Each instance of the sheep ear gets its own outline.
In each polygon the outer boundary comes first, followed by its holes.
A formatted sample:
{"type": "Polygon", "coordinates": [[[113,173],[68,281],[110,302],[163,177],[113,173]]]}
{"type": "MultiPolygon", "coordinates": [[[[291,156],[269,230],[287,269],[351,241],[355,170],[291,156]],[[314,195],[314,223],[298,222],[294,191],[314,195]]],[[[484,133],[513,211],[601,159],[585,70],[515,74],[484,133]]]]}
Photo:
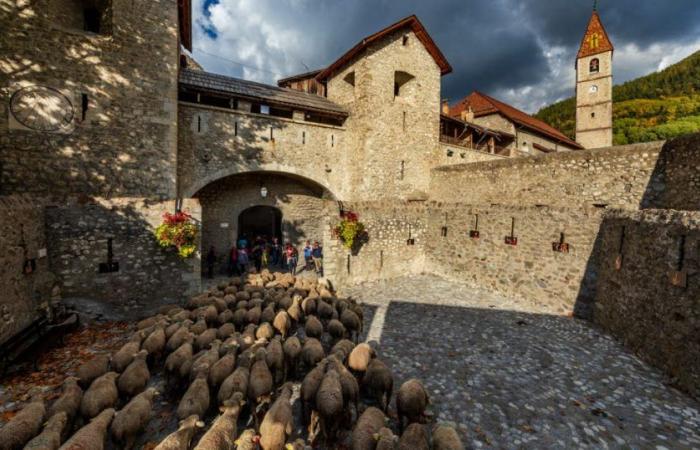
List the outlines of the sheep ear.
{"type": "Polygon", "coordinates": [[[220,406],[219,410],[222,414],[223,413],[226,411],[225,408],[226,407],[220,406]]]}
{"type": "Polygon", "coordinates": [[[202,428],[206,425],[205,424],[203,421],[199,420],[195,423],[196,427],[202,428]]]}

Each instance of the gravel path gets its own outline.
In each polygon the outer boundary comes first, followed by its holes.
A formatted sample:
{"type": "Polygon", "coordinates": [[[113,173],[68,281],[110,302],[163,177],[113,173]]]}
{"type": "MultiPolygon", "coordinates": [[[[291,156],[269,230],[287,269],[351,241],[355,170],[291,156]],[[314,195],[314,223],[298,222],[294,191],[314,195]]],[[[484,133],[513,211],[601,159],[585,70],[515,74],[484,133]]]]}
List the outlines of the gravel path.
{"type": "Polygon", "coordinates": [[[341,294],[351,295],[365,303],[368,339],[379,341],[380,356],[389,363],[394,373],[396,388],[411,376],[422,379],[431,393],[432,411],[438,421],[449,422],[456,426],[470,448],[579,448],[700,449],[700,404],[664,383],[663,376],[626,351],[619,343],[585,322],[567,317],[539,314],[530,305],[433,277],[421,276],[367,284],[347,289],[341,294]]]}

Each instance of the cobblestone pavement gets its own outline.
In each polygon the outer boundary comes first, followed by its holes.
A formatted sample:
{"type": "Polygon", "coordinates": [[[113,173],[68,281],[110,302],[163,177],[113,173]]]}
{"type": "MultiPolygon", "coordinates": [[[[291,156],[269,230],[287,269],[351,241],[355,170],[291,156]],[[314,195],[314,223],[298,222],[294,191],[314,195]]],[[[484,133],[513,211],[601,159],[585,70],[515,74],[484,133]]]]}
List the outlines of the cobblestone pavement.
{"type": "Polygon", "coordinates": [[[420,276],[367,284],[346,289],[342,294],[351,295],[366,304],[365,325],[370,323],[368,340],[379,340],[379,354],[393,369],[396,389],[405,380],[415,377],[424,381],[431,394],[432,412],[438,421],[451,422],[457,427],[468,446],[474,448],[571,448],[700,449],[700,404],[664,383],[663,376],[626,351],[615,340],[583,321],[566,317],[540,314],[526,304],[433,277],[420,276]]]}

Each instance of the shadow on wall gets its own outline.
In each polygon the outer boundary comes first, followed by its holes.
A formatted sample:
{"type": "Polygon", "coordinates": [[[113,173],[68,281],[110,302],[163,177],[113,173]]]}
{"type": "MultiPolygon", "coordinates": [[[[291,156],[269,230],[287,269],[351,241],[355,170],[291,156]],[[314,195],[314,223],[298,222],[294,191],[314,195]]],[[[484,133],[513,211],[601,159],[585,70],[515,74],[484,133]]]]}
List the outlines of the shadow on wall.
{"type": "Polygon", "coordinates": [[[666,143],[661,152],[640,204],[641,211],[623,210],[609,210],[605,212],[581,286],[575,308],[576,315],[591,320],[622,340],[626,345],[650,363],[665,370],[679,386],[695,397],[700,397],[700,320],[700,278],[700,172],[697,165],[700,160],[700,135],[696,134],[675,139],[666,143]]]}

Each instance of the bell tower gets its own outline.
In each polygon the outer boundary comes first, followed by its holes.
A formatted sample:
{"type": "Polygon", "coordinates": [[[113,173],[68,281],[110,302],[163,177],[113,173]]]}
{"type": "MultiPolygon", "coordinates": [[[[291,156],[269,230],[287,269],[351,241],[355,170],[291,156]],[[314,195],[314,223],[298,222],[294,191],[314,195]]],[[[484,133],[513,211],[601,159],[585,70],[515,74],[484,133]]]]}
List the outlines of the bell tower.
{"type": "Polygon", "coordinates": [[[613,141],[612,62],[614,48],[600,19],[597,9],[597,1],[577,55],[576,66],[576,141],[585,148],[596,148],[612,146],[613,141]]]}

